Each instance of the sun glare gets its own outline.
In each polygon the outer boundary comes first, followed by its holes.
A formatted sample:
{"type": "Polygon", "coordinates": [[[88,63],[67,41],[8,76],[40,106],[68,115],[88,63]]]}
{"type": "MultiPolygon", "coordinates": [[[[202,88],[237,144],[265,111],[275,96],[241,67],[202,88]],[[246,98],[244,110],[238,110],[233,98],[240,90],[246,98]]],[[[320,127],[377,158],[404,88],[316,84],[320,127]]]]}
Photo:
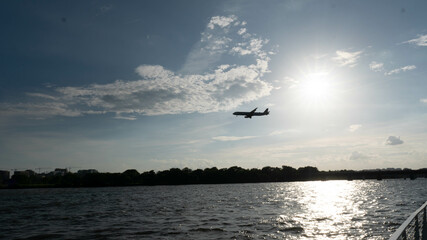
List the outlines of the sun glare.
{"type": "Polygon", "coordinates": [[[334,89],[333,85],[332,76],[327,72],[315,72],[317,73],[312,73],[305,75],[299,86],[300,96],[302,100],[302,103],[307,105],[314,106],[320,106],[327,107],[331,105],[333,100],[334,94],[334,89]]]}

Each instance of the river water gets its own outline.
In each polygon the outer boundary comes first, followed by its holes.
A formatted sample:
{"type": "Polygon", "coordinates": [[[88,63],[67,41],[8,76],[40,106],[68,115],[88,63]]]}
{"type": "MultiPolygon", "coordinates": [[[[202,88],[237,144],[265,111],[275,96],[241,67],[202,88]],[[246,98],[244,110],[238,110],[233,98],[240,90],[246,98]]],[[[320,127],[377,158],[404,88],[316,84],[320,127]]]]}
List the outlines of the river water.
{"type": "Polygon", "coordinates": [[[276,183],[207,185],[95,188],[0,190],[0,239],[387,239],[407,217],[427,200],[427,179],[402,180],[364,181],[328,181],[276,183]]]}

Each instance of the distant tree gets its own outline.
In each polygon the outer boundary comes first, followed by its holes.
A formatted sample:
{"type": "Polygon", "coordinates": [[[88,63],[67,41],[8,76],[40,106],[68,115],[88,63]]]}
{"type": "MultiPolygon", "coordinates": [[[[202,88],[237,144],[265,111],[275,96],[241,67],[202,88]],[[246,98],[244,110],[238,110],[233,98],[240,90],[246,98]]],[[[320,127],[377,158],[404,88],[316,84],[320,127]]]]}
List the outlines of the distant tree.
{"type": "Polygon", "coordinates": [[[303,179],[304,180],[314,180],[318,178],[318,174],[319,172],[317,168],[315,167],[308,166],[304,167],[298,168],[298,174],[299,178],[303,179]]]}
{"type": "Polygon", "coordinates": [[[156,175],[156,174],[152,169],[151,171],[142,173],[140,176],[140,180],[139,182],[144,185],[155,185],[157,180],[156,175]]]}
{"type": "Polygon", "coordinates": [[[140,175],[138,171],[134,169],[128,169],[121,174],[121,178],[120,185],[134,185],[139,183],[139,175],[140,175]]]}

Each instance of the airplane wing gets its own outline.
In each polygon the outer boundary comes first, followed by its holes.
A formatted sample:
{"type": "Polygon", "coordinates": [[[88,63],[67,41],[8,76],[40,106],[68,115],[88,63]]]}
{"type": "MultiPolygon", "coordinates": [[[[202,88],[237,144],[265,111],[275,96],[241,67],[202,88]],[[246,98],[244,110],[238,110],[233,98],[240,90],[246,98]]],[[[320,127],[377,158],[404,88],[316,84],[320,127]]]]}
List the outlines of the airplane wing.
{"type": "Polygon", "coordinates": [[[252,115],[253,117],[257,109],[256,107],[255,109],[245,115],[245,118],[252,118],[252,115]]]}

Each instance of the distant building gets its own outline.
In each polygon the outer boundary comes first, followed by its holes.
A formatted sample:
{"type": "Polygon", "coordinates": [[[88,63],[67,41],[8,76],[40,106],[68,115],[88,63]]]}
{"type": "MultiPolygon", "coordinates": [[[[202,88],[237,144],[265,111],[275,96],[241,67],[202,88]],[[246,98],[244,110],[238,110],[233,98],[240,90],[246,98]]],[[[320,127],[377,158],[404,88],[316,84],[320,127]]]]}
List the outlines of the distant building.
{"type": "Polygon", "coordinates": [[[10,173],[11,172],[7,171],[0,170],[0,184],[4,183],[8,183],[7,182],[10,178],[10,173]]]}
{"type": "Polygon", "coordinates": [[[68,173],[68,170],[65,168],[57,168],[52,172],[51,173],[56,176],[58,175],[59,176],[63,176],[68,173]]]}
{"type": "Polygon", "coordinates": [[[89,174],[93,173],[97,173],[99,172],[95,169],[88,169],[84,170],[78,170],[78,171],[77,173],[81,175],[89,174]]]}
{"type": "Polygon", "coordinates": [[[14,171],[14,175],[18,176],[18,175],[22,176],[26,176],[28,177],[37,175],[35,174],[37,173],[32,170],[26,170],[24,171],[14,171]]]}

